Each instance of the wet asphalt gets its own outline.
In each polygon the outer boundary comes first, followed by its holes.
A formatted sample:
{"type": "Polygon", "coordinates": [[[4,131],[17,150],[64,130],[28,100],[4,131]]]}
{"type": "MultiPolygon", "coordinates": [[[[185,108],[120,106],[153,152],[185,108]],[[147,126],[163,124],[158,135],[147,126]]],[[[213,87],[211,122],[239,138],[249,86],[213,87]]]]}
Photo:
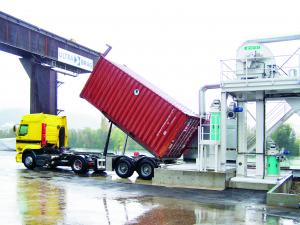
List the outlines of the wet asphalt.
{"type": "Polygon", "coordinates": [[[0,224],[99,224],[103,225],[140,224],[154,225],[211,224],[300,224],[300,209],[293,209],[270,207],[265,206],[266,192],[260,191],[229,189],[222,191],[215,191],[161,187],[151,185],[151,181],[142,181],[134,177],[130,179],[119,179],[114,173],[100,174],[89,173],[86,177],[75,175],[69,168],[59,168],[54,170],[44,169],[27,170],[22,164],[17,164],[14,159],[15,151],[0,151],[0,224]]]}

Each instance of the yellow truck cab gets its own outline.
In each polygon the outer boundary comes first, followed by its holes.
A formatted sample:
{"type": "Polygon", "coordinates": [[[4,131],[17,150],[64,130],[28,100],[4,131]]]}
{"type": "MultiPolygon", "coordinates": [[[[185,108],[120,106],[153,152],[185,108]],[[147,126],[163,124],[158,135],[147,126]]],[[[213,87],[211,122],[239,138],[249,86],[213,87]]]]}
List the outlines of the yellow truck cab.
{"type": "Polygon", "coordinates": [[[39,151],[46,148],[50,148],[52,150],[57,150],[63,147],[68,147],[67,126],[67,121],[65,116],[59,116],[40,113],[38,114],[28,114],[23,116],[16,132],[16,153],[17,151],[16,160],[18,162],[22,162],[22,157],[24,153],[29,150],[39,151]]]}
{"type": "Polygon", "coordinates": [[[100,156],[95,153],[82,153],[73,151],[68,148],[68,137],[67,120],[65,116],[50,115],[48,114],[40,113],[38,114],[28,114],[23,116],[18,126],[15,126],[16,138],[16,161],[24,164],[29,169],[33,169],[36,167],[47,167],[54,168],[57,166],[70,166],[75,173],[86,173],[91,167],[96,171],[105,169],[100,156]]]}

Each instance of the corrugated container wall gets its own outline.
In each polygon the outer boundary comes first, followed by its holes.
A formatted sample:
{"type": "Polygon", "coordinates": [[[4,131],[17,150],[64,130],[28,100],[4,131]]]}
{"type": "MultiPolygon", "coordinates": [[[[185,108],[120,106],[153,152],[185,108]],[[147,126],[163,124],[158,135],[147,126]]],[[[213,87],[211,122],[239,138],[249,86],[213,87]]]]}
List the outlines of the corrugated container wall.
{"type": "Polygon", "coordinates": [[[198,116],[175,101],[125,66],[115,64],[103,58],[101,58],[98,62],[81,93],[80,96],[88,101],[103,113],[112,122],[155,156],[162,159],[170,159],[180,157],[187,148],[189,143],[199,124],[199,120],[198,116]]]}

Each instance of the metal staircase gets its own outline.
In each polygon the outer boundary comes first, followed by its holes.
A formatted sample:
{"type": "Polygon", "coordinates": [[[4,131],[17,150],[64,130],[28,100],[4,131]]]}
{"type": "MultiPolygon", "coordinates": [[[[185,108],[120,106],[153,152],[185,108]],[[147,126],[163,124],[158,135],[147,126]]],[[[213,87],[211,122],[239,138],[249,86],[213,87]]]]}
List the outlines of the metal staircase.
{"type": "MultiPolygon", "coordinates": [[[[281,102],[277,104],[267,113],[266,118],[266,137],[269,136],[279,127],[286,121],[295,113],[299,111],[299,109],[291,107],[287,102],[281,102]]],[[[253,135],[249,137],[248,138],[247,144],[248,152],[252,152],[255,148],[256,142],[256,137],[257,136],[253,135]]]]}

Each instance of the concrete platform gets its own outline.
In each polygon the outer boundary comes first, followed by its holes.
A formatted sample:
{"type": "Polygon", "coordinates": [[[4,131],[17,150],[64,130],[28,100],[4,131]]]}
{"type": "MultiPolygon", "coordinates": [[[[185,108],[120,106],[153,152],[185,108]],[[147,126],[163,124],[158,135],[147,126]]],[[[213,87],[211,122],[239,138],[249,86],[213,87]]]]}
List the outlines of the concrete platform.
{"type": "Polygon", "coordinates": [[[223,190],[227,188],[247,189],[252,190],[256,190],[269,191],[275,186],[283,179],[291,173],[291,171],[281,171],[280,177],[274,176],[267,176],[263,179],[255,177],[255,169],[248,169],[247,171],[248,177],[235,177],[236,175],[234,165],[228,164],[225,172],[203,171],[198,171],[198,166],[194,163],[188,163],[180,162],[176,164],[164,165],[160,168],[155,169],[155,175],[152,181],[152,184],[155,185],[173,187],[179,187],[199,189],[218,190],[223,190]]]}
{"type": "Polygon", "coordinates": [[[179,187],[199,189],[222,190],[226,189],[228,183],[230,179],[235,176],[235,169],[231,168],[227,169],[226,172],[222,172],[206,171],[207,172],[197,170],[196,164],[188,163],[184,163],[186,164],[167,165],[160,168],[155,169],[155,175],[152,181],[152,184],[155,185],[173,187],[179,187]]]}
{"type": "Polygon", "coordinates": [[[273,188],[278,182],[277,178],[269,178],[263,179],[251,177],[234,177],[230,179],[228,187],[233,188],[247,189],[254,190],[265,190],[267,191],[273,188]]]}
{"type": "Polygon", "coordinates": [[[300,178],[300,166],[291,166],[290,168],[292,171],[293,176],[296,178],[300,178]]]}
{"type": "Polygon", "coordinates": [[[230,180],[228,187],[231,188],[249,189],[252,190],[263,190],[268,191],[274,187],[276,185],[283,179],[291,174],[291,171],[287,170],[281,170],[279,176],[270,176],[266,175],[264,179],[260,178],[259,178],[255,176],[256,172],[255,168],[248,168],[247,171],[247,176],[245,177],[235,177],[230,180]]]}

